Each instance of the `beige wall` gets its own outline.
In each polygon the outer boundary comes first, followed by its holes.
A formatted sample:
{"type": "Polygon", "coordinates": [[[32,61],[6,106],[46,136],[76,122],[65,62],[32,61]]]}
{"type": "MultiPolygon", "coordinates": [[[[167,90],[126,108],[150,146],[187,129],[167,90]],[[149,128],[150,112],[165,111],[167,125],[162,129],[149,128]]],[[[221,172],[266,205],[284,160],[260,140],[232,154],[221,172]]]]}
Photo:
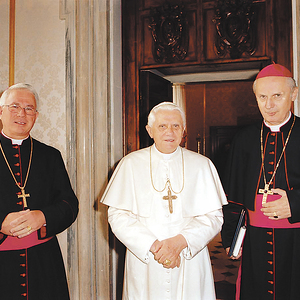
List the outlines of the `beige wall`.
{"type": "Polygon", "coordinates": [[[0,93],[6,88],[7,88],[9,80],[9,58],[8,54],[9,48],[9,0],[0,0],[0,18],[1,22],[0,31],[0,93]]]}
{"type": "Polygon", "coordinates": [[[15,83],[20,82],[26,82],[32,84],[36,89],[40,96],[39,117],[31,134],[36,138],[59,149],[65,158],[66,148],[66,121],[65,88],[65,28],[64,21],[59,19],[59,1],[47,0],[16,0],[15,54],[15,83]]]}

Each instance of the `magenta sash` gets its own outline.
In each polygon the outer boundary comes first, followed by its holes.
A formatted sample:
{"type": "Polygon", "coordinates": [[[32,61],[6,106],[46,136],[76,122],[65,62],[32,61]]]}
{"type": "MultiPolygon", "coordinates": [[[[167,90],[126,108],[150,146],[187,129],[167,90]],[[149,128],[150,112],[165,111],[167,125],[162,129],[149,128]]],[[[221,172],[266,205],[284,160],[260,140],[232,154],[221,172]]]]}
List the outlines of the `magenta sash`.
{"type": "MultiPolygon", "coordinates": [[[[255,227],[270,228],[300,228],[300,222],[295,223],[293,224],[289,223],[288,219],[280,219],[276,220],[270,219],[266,216],[265,216],[261,210],[262,206],[262,201],[263,195],[259,194],[256,196],[255,203],[255,211],[252,211],[248,210],[249,223],[250,225],[255,227]]],[[[267,198],[267,202],[269,202],[277,200],[277,199],[281,198],[281,196],[277,194],[278,195],[268,195],[267,198]]]]}
{"type": "Polygon", "coordinates": [[[7,236],[7,237],[0,246],[0,251],[4,251],[17,250],[26,249],[46,242],[53,238],[53,237],[48,238],[44,239],[38,239],[37,232],[34,232],[29,235],[25,237],[21,238],[14,237],[10,236],[7,236]]]}

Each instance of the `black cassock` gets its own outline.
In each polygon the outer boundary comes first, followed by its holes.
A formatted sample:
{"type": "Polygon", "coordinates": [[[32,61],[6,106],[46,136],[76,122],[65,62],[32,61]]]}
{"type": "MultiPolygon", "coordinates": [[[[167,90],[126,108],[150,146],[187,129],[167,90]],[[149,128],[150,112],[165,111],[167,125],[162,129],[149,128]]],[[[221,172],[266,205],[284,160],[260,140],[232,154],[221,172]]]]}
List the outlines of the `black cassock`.
{"type": "MultiPolygon", "coordinates": [[[[291,300],[300,299],[300,228],[262,228],[248,225],[243,247],[243,251],[241,263],[242,270],[240,299],[271,300],[291,300]]],[[[246,207],[249,211],[253,211],[255,206],[255,199],[260,189],[264,188],[264,180],[262,171],[261,148],[261,123],[244,128],[238,133],[233,142],[228,163],[228,170],[224,183],[224,189],[231,203],[224,207],[224,224],[221,233],[224,248],[230,247],[239,214],[242,205],[246,207]]],[[[270,188],[279,188],[287,191],[292,216],[288,219],[289,223],[296,225],[300,220],[300,120],[297,116],[286,149],[275,176],[274,183],[270,188]]],[[[264,165],[267,183],[271,178],[294,119],[293,114],[289,121],[281,127],[280,132],[271,132],[267,126],[263,125],[263,141],[265,153],[264,165]]]]}
{"type": "MultiPolygon", "coordinates": [[[[40,210],[44,213],[46,220],[46,225],[32,235],[37,233],[39,241],[54,237],[43,243],[25,249],[0,251],[0,300],[17,300],[21,299],[32,300],[69,300],[69,294],[64,265],[56,235],[70,226],[76,219],[78,212],[78,201],[72,189],[60,152],[54,148],[33,139],[33,150],[32,161],[25,192],[31,196],[26,198],[29,209],[34,210],[40,210]]],[[[23,210],[23,199],[18,197],[20,190],[15,183],[1,152],[0,154],[0,223],[1,225],[8,213],[23,210]]],[[[0,134],[1,144],[16,179],[23,186],[28,168],[31,145],[30,138],[23,141],[22,145],[12,145],[12,141],[0,134]]],[[[0,247],[5,245],[8,240],[7,236],[0,232],[0,247]]]]}

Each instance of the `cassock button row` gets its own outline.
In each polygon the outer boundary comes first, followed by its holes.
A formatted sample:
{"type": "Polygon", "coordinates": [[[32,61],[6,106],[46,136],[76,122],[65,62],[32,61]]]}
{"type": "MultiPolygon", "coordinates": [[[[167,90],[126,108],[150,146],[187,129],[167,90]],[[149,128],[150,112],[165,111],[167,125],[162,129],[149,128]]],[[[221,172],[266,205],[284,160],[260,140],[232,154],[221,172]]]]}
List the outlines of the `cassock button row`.
{"type": "Polygon", "coordinates": [[[269,291],[271,290],[267,291],[271,294],[273,294],[273,291],[269,291]]]}
{"type": "Polygon", "coordinates": [[[21,296],[26,297],[27,295],[28,294],[25,293],[21,294],[21,296]]]}

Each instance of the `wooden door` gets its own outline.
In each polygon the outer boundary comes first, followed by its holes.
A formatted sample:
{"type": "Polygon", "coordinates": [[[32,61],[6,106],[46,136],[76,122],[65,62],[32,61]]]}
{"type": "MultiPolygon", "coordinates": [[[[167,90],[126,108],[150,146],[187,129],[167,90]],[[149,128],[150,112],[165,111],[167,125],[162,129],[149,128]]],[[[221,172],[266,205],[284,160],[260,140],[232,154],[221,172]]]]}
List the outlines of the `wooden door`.
{"type": "Polygon", "coordinates": [[[149,136],[145,128],[147,124],[148,120],[147,118],[149,113],[153,107],[162,102],[167,101],[172,102],[172,83],[169,81],[149,71],[140,71],[140,81],[139,116],[139,131],[140,149],[149,146],[154,142],[152,140],[149,136]]]}

